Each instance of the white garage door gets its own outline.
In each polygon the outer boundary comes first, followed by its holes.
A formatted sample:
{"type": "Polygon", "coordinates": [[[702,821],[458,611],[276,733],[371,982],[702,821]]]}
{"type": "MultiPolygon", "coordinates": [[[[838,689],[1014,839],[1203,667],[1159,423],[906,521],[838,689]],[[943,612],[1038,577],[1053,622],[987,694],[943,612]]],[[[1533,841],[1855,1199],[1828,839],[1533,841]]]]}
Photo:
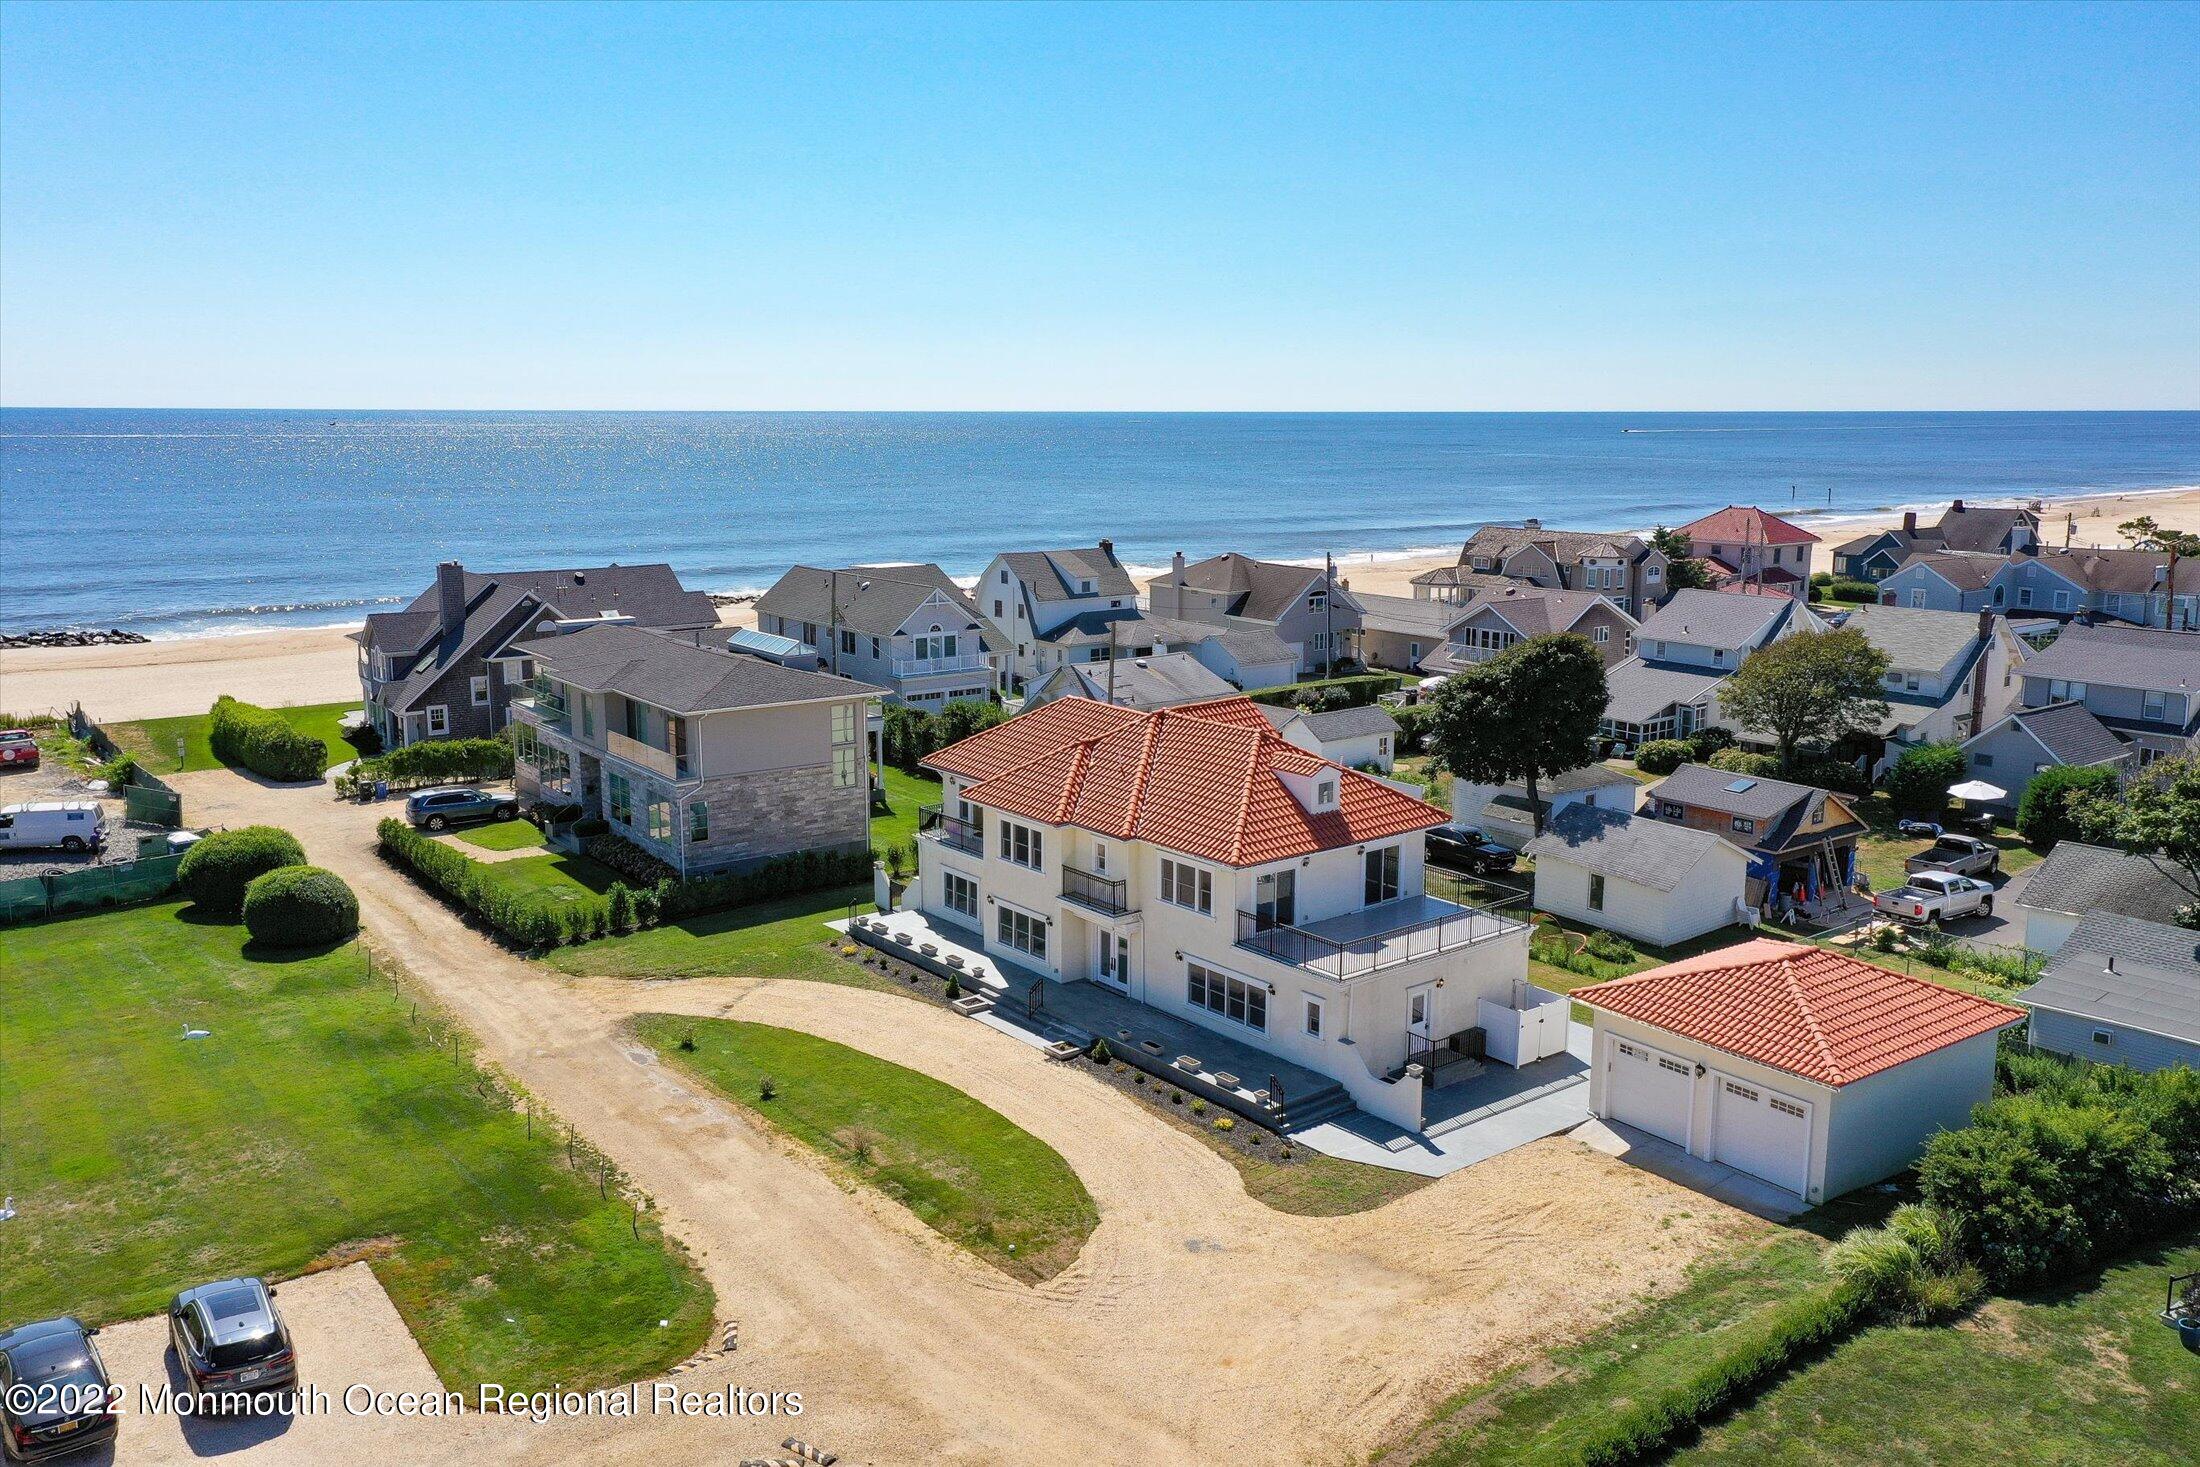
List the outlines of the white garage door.
{"type": "Polygon", "coordinates": [[[1724,1075],[1715,1075],[1712,1128],[1712,1159],[1764,1179],[1802,1197],[1807,1191],[1810,1155],[1811,1111],[1808,1102],[1724,1075]]]}
{"type": "Polygon", "coordinates": [[[1631,1040],[1614,1039],[1608,1055],[1607,1105],[1610,1118],[1685,1147],[1687,1143],[1693,1083],[1692,1067],[1676,1058],[1631,1040]]]}

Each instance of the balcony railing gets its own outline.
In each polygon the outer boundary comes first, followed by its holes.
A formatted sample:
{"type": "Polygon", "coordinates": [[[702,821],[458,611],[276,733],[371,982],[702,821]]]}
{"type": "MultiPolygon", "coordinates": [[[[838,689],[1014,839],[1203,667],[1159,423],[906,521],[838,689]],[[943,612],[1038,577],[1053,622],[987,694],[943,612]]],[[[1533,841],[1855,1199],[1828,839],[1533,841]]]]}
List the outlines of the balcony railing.
{"type": "Polygon", "coordinates": [[[1526,929],[1525,916],[1502,909],[1464,906],[1425,895],[1398,899],[1303,927],[1271,922],[1251,912],[1238,911],[1236,946],[1340,981],[1427,958],[1526,929]]]}
{"type": "Polygon", "coordinates": [[[891,663],[893,675],[897,677],[910,677],[986,670],[990,664],[983,653],[931,658],[894,658],[891,663]]]}
{"type": "Polygon", "coordinates": [[[1122,879],[1111,880],[1097,874],[1065,865],[1063,872],[1062,898],[1108,916],[1122,916],[1130,910],[1127,895],[1127,883],[1122,879]]]}
{"type": "Polygon", "coordinates": [[[983,827],[978,821],[966,820],[946,814],[941,806],[931,805],[919,808],[919,835],[938,840],[952,849],[971,855],[983,855],[983,827]]]}
{"type": "Polygon", "coordinates": [[[616,732],[606,732],[605,749],[613,756],[651,771],[669,779],[685,779],[688,773],[687,762],[677,758],[669,751],[616,732]]]}

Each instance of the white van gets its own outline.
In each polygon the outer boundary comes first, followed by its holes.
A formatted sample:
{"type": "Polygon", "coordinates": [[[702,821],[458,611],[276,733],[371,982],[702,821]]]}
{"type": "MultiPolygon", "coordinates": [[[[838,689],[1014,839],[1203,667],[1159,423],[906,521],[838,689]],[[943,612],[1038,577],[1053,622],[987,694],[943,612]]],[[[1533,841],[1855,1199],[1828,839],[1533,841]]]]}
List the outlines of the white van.
{"type": "Polygon", "coordinates": [[[0,807],[0,850],[57,848],[73,852],[92,850],[104,843],[107,834],[104,812],[98,801],[73,800],[14,804],[0,807]]]}

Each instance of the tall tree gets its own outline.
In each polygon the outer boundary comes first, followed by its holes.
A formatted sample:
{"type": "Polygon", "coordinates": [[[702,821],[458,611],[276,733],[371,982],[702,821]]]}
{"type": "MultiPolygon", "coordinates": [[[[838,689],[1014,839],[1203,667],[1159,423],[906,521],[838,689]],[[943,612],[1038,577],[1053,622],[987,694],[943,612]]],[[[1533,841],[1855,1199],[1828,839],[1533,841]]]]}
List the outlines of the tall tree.
{"type": "Polygon", "coordinates": [[[2119,532],[2133,542],[2133,548],[2158,552],[2166,555],[2168,582],[2165,591],[2163,626],[2176,628],[2175,600],[2178,561],[2200,556],[2200,534],[2164,528],[2150,516],[2141,516],[2119,524],[2119,532]]]}
{"type": "Polygon", "coordinates": [[[2086,839],[2140,854],[2160,855],[2175,868],[2170,874],[2192,899],[2177,913],[2180,924],[2200,928],[2200,754],[2160,759],[2122,786],[2073,801],[2072,815],[2086,839]]]}
{"type": "Polygon", "coordinates": [[[1704,561],[1693,556],[1692,539],[1681,530],[1659,526],[1654,529],[1650,539],[1650,545],[1668,558],[1667,585],[1671,590],[1694,589],[1709,589],[1712,575],[1704,561]]]}
{"type": "Polygon", "coordinates": [[[1824,633],[1791,635],[1754,650],[1720,689],[1719,698],[1725,713],[1744,729],[1772,737],[1783,769],[1791,768],[1797,748],[1805,744],[1831,744],[1846,735],[1876,731],[1889,709],[1880,691],[1890,659],[1870,643],[1860,628],[1846,628],[1824,633]]]}
{"type": "Polygon", "coordinates": [[[1544,822],[1538,795],[1539,780],[1587,765],[1594,757],[1594,736],[1608,700],[1603,660],[1594,644],[1579,634],[1534,637],[1447,679],[1437,690],[1428,728],[1442,765],[1456,778],[1493,785],[1523,779],[1538,834],[1544,822]]]}

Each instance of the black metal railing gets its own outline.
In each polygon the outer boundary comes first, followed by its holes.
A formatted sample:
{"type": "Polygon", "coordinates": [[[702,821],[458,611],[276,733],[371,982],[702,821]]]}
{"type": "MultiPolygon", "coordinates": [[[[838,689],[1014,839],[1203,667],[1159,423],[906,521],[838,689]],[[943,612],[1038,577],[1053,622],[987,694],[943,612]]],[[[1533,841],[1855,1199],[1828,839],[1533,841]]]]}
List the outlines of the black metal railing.
{"type": "Polygon", "coordinates": [[[1111,916],[1123,915],[1129,911],[1126,880],[1111,880],[1097,874],[1072,867],[1064,866],[1062,896],[1081,905],[1111,916]]]}
{"type": "Polygon", "coordinates": [[[983,855],[983,832],[981,823],[946,814],[941,805],[920,806],[918,825],[919,835],[932,835],[951,848],[967,854],[983,855]]]}
{"type": "Polygon", "coordinates": [[[1524,915],[1498,907],[1456,907],[1451,910],[1402,922],[1394,926],[1342,940],[1287,924],[1276,923],[1251,912],[1238,911],[1236,946],[1340,980],[1419,960],[1524,929],[1528,924],[1524,915]]]}

